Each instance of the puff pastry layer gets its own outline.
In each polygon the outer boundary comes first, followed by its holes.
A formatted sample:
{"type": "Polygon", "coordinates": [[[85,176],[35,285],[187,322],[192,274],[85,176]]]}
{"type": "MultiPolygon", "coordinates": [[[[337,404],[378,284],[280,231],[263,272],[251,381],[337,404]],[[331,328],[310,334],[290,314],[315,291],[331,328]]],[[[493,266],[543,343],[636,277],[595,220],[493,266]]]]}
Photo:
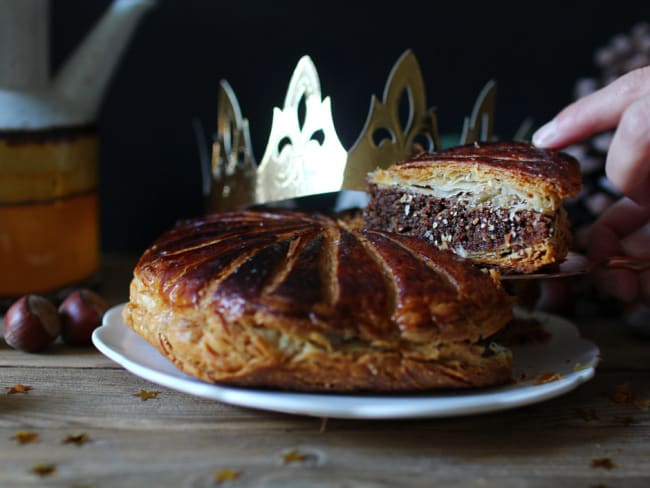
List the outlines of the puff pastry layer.
{"type": "Polygon", "coordinates": [[[417,236],[444,250],[449,250],[476,263],[497,267],[506,272],[533,272],[542,267],[560,262],[565,258],[571,241],[570,224],[562,204],[565,198],[578,194],[581,189],[581,177],[578,161],[564,153],[539,149],[527,143],[497,142],[465,145],[436,153],[424,154],[368,175],[370,202],[363,212],[367,227],[401,234],[417,236]]]}
{"type": "Polygon", "coordinates": [[[498,384],[511,380],[511,352],[489,341],[512,317],[512,300],[500,286],[497,273],[481,271],[449,252],[440,251],[420,239],[373,230],[357,230],[342,221],[317,214],[294,212],[240,211],[182,222],[159,238],[142,256],[134,271],[129,302],[124,311],[125,322],[185,372],[210,382],[309,391],[403,391],[439,388],[463,388],[498,384]]]}

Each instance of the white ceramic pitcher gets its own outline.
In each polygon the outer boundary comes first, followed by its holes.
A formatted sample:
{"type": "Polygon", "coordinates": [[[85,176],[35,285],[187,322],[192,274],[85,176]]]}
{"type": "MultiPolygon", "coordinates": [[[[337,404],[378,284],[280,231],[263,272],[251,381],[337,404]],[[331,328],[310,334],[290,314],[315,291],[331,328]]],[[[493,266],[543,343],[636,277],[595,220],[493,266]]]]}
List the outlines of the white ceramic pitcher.
{"type": "Polygon", "coordinates": [[[99,267],[99,219],[98,136],[94,124],[102,98],[118,62],[143,14],[155,4],[152,0],[114,0],[98,22],[54,77],[49,74],[49,0],[0,0],[0,297],[13,297],[27,293],[53,293],[82,282],[96,275],[99,267]]]}

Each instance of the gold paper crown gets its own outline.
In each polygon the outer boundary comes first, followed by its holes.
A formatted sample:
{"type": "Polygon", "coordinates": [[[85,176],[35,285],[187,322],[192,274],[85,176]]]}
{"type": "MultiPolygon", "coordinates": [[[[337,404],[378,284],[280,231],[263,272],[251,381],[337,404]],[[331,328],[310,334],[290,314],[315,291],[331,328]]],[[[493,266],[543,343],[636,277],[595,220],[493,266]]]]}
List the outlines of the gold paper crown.
{"type": "MultiPolygon", "coordinates": [[[[248,120],[242,117],[237,98],[227,81],[221,80],[218,101],[217,131],[212,148],[211,183],[207,208],[210,212],[232,210],[250,205],[342,190],[366,190],[365,179],[369,172],[408,158],[422,151],[435,151],[441,148],[435,109],[427,108],[425,85],[418,62],[412,51],[407,50],[398,60],[388,76],[382,102],[373,94],[368,116],[360,135],[348,152],[344,149],[337,136],[332,116],[330,97],[322,98],[319,79],[314,63],[307,55],[299,60],[290,81],[283,108],[273,108],[272,127],[264,155],[258,166],[255,162],[250,141],[248,120]],[[409,112],[404,127],[399,116],[400,101],[407,96],[409,112]],[[299,111],[300,102],[304,103],[304,121],[300,124],[299,111]]],[[[470,117],[465,117],[459,144],[492,139],[497,84],[491,79],[479,94],[470,117]]]]}

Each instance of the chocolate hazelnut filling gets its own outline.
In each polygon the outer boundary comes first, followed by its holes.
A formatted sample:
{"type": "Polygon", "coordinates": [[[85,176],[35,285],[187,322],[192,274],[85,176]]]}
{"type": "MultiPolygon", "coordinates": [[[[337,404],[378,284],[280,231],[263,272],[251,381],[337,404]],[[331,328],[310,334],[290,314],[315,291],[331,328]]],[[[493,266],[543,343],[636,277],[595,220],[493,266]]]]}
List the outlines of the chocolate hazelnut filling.
{"type": "Polygon", "coordinates": [[[492,206],[488,202],[479,206],[474,205],[470,206],[462,199],[462,195],[455,199],[437,199],[427,195],[370,185],[371,200],[364,210],[364,219],[367,227],[402,234],[415,236],[430,241],[438,248],[451,250],[460,254],[476,252],[500,252],[502,256],[522,251],[533,244],[549,238],[554,234],[553,223],[556,216],[549,216],[532,210],[499,208],[492,206]]]}

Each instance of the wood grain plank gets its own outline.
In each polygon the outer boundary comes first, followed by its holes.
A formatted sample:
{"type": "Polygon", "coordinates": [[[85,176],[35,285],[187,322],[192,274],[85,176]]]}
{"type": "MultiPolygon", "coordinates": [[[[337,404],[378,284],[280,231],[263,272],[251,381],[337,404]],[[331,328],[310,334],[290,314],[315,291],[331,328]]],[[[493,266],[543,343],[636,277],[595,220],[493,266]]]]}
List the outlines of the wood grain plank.
{"type": "Polygon", "coordinates": [[[45,368],[106,368],[110,369],[121,368],[120,366],[97,351],[92,345],[80,347],[70,347],[63,344],[59,340],[45,350],[39,353],[27,353],[15,350],[8,346],[3,339],[0,342],[0,367],[22,367],[45,368]]]}
{"type": "MultiPolygon", "coordinates": [[[[9,429],[99,426],[106,428],[143,430],[154,429],[159,432],[174,432],[187,429],[238,429],[235,422],[246,422],[249,427],[267,429],[270,424],[280,428],[310,425],[314,429],[320,426],[319,420],[306,417],[276,414],[229,406],[215,401],[203,399],[161,387],[139,378],[123,370],[40,369],[16,367],[12,368],[0,368],[0,405],[2,409],[0,427],[9,429]],[[6,388],[16,383],[29,384],[34,389],[24,394],[7,394],[6,388]],[[160,392],[157,399],[142,401],[137,395],[141,389],[160,392]]],[[[628,382],[630,390],[637,399],[650,399],[650,373],[637,371],[615,372],[597,372],[596,377],[573,392],[553,400],[531,406],[493,414],[445,419],[423,419],[408,421],[348,421],[331,419],[328,424],[328,431],[340,428],[345,430],[352,426],[358,430],[390,426],[399,431],[400,426],[417,425],[418,431],[429,430],[459,432],[476,430],[493,441],[504,432],[518,430],[527,433],[561,427],[583,432],[585,427],[597,426],[610,429],[621,429],[624,425],[619,417],[632,416],[635,427],[644,427],[650,419],[650,412],[629,403],[616,403],[610,398],[618,385],[628,382]],[[595,409],[599,420],[584,420],[577,409],[595,409]]]]}
{"type": "Polygon", "coordinates": [[[650,375],[636,371],[602,373],[576,391],[559,398],[530,407],[486,415],[445,419],[424,419],[404,421],[368,421],[330,420],[324,433],[319,419],[268,413],[237,408],[156,387],[124,371],[60,369],[47,376],[32,368],[1,368],[0,384],[7,384],[9,369],[34,387],[28,394],[0,396],[0,486],[27,486],[35,477],[27,471],[37,462],[56,463],[57,471],[50,479],[60,487],[89,482],[92,486],[205,486],[214,486],[213,474],[226,467],[242,473],[238,486],[291,486],[289,482],[304,486],[428,486],[435,485],[490,486],[588,486],[601,482],[637,487],[650,480],[650,443],[650,412],[626,403],[614,403],[606,396],[627,381],[638,398],[650,397],[650,375]],[[34,430],[40,434],[40,442],[18,447],[11,437],[19,430],[34,430]],[[66,435],[86,432],[92,441],[80,447],[60,443],[66,435]],[[161,390],[158,400],[143,401],[132,395],[142,388],[161,390]],[[608,457],[619,466],[611,470],[592,468],[592,459],[608,457]],[[285,464],[282,455],[294,449],[306,456],[305,461],[285,464]],[[577,410],[592,411],[592,419],[577,410]]]}

